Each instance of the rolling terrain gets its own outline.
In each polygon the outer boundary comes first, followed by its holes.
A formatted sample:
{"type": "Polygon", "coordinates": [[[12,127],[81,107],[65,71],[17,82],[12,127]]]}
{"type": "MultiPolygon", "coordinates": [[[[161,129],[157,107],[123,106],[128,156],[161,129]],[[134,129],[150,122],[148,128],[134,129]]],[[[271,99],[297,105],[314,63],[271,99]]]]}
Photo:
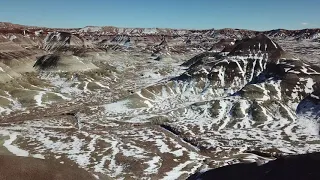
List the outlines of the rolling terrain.
{"type": "Polygon", "coordinates": [[[320,52],[319,45],[320,29],[288,30],[281,29],[261,32],[235,29],[185,30],[150,28],[89,27],[74,29],[55,29],[17,25],[9,23],[0,23],[0,118],[1,154],[44,159],[71,166],[78,166],[100,179],[185,179],[196,172],[241,162],[268,162],[281,155],[292,155],[320,151],[319,130],[320,70],[319,64],[320,52]]]}

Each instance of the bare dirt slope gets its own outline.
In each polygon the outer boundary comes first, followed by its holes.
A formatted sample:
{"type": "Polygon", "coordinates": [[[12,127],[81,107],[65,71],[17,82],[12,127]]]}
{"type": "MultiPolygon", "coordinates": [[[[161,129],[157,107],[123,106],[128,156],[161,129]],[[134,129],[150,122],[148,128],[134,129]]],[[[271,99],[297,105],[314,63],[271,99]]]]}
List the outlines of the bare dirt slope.
{"type": "Polygon", "coordinates": [[[95,178],[89,173],[84,170],[79,168],[75,166],[71,166],[62,164],[49,160],[45,160],[32,158],[11,156],[0,156],[0,161],[1,165],[0,170],[0,179],[7,180],[94,180],[95,178]]]}

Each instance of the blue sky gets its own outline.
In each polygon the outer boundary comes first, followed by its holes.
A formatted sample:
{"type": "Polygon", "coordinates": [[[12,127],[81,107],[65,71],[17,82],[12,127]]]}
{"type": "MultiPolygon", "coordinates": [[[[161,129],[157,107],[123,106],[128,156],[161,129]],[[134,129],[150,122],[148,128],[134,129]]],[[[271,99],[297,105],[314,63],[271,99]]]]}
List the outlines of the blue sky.
{"type": "Polygon", "coordinates": [[[180,28],[196,29],[221,28],[239,28],[259,30],[264,30],[280,28],[292,29],[313,28],[320,27],[320,0],[214,0],[50,0],[0,0],[0,21],[10,22],[19,24],[66,28],[69,27],[83,27],[89,25],[104,26],[133,27],[157,27],[180,28]]]}

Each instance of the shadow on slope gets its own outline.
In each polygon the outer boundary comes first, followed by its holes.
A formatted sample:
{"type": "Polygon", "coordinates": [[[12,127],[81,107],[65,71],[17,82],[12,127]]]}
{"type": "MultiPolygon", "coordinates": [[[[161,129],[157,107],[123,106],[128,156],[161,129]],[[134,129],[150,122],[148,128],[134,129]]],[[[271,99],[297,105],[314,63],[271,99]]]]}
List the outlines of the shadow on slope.
{"type": "Polygon", "coordinates": [[[38,58],[36,62],[33,67],[38,68],[42,70],[43,70],[56,67],[58,63],[59,59],[60,61],[60,57],[59,55],[51,54],[47,54],[49,55],[44,55],[38,58]]]}
{"type": "Polygon", "coordinates": [[[312,153],[310,154],[298,155],[283,157],[279,158],[275,160],[262,165],[258,165],[257,163],[241,164],[236,164],[215,169],[210,170],[206,172],[193,175],[188,178],[188,180],[209,180],[213,179],[234,180],[242,179],[249,180],[284,180],[288,179],[293,180],[316,180],[320,179],[320,172],[318,169],[318,165],[320,162],[320,153],[312,153]]]}

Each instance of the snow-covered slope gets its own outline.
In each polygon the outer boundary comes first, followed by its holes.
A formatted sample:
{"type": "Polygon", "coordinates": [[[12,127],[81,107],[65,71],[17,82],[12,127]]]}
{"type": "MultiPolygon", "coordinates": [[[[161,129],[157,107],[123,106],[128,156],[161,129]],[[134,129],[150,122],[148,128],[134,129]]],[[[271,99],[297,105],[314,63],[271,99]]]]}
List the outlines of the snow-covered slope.
{"type": "Polygon", "coordinates": [[[284,153],[302,153],[306,151],[316,151],[320,148],[319,144],[306,144],[317,139],[319,118],[315,106],[304,98],[313,97],[313,103],[318,103],[316,98],[320,81],[320,67],[306,63],[288,54],[275,42],[263,35],[258,35],[257,37],[237,42],[230,53],[212,53],[205,56],[192,59],[190,63],[183,63],[188,65],[186,72],[179,76],[142,89],[121,101],[105,105],[105,116],[118,121],[125,121],[138,123],[152,122],[155,117],[162,116],[167,120],[158,122],[172,132],[204,151],[242,151],[246,149],[275,150],[284,153]],[[248,141],[253,143],[243,143],[248,141]],[[314,108],[305,108],[310,106],[314,108]]]}

